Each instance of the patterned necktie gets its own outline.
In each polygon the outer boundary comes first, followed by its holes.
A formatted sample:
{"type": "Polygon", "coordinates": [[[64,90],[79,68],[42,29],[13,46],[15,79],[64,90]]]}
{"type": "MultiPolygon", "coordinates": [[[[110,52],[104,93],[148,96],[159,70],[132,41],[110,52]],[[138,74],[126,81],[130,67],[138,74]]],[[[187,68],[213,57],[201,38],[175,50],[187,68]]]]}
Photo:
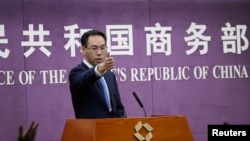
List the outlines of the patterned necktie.
{"type": "Polygon", "coordinates": [[[112,110],[110,102],[110,100],[108,88],[104,78],[103,77],[99,77],[101,78],[99,79],[101,84],[102,84],[102,86],[103,90],[106,103],[109,110],[110,112],[112,110]]]}

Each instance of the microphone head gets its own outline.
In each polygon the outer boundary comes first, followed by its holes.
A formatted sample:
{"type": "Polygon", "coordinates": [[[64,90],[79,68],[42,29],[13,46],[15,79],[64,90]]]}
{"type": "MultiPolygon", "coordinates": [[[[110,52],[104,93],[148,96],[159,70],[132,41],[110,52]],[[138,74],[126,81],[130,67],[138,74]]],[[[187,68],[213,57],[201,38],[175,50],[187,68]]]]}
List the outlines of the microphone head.
{"type": "Polygon", "coordinates": [[[132,93],[136,100],[142,109],[144,107],[142,103],[139,98],[135,92],[132,93]]]}

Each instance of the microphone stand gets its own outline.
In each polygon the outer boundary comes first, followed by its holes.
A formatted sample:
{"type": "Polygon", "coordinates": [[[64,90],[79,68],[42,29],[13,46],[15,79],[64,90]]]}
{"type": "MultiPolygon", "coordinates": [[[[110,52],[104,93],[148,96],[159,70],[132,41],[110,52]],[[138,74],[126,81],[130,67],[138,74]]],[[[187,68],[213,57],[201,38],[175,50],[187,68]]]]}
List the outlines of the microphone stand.
{"type": "Polygon", "coordinates": [[[142,108],[144,112],[144,116],[147,117],[146,111],[145,110],[143,106],[142,108]]]}

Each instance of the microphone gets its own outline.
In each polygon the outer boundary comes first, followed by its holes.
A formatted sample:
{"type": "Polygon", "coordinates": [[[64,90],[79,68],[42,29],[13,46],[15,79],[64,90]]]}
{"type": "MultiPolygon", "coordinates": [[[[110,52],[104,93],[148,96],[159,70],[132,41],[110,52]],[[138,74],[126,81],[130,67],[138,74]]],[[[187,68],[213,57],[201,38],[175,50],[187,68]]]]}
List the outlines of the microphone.
{"type": "Polygon", "coordinates": [[[135,92],[132,93],[138,103],[143,110],[144,111],[144,115],[146,118],[147,115],[143,105],[139,98],[135,92]]]}

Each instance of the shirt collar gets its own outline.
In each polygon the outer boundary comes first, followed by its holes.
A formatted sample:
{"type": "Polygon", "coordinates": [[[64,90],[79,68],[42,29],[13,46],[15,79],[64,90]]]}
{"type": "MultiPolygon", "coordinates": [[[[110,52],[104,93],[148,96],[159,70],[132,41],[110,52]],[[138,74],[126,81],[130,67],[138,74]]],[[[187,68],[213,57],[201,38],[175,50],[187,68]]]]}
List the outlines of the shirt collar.
{"type": "Polygon", "coordinates": [[[84,63],[90,68],[95,67],[92,65],[88,62],[86,62],[88,61],[84,59],[83,62],[84,63]]]}

